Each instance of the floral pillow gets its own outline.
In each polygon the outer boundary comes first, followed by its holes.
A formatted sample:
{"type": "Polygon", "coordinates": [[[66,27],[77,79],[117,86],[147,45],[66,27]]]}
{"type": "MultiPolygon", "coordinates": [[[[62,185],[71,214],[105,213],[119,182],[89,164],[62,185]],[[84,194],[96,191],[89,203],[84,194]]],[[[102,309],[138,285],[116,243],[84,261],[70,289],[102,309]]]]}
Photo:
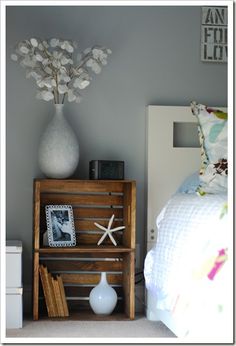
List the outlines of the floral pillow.
{"type": "Polygon", "coordinates": [[[227,191],[228,160],[227,155],[227,113],[219,109],[211,108],[201,104],[196,104],[196,102],[192,102],[191,105],[192,113],[198,118],[199,128],[199,138],[201,146],[201,152],[202,162],[200,172],[200,185],[197,191],[201,194],[208,193],[218,193],[227,191]]]}
{"type": "Polygon", "coordinates": [[[201,151],[201,165],[199,173],[201,175],[203,174],[205,170],[209,163],[209,160],[207,154],[205,150],[204,143],[204,136],[203,134],[200,126],[198,126],[198,134],[199,140],[201,151]]]}

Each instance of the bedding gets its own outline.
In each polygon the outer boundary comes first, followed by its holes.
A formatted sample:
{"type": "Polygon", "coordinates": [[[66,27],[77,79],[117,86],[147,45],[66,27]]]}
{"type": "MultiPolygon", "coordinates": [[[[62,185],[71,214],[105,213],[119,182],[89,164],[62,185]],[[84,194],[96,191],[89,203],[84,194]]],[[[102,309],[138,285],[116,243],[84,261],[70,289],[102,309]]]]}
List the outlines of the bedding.
{"type": "Polygon", "coordinates": [[[208,311],[207,318],[216,318],[217,313],[224,317],[228,307],[227,301],[227,286],[225,282],[228,268],[227,264],[229,239],[230,238],[227,215],[227,193],[215,194],[207,194],[202,197],[193,193],[176,193],[169,201],[158,216],[156,222],[158,230],[158,237],[156,245],[148,253],[145,259],[144,272],[146,288],[157,298],[157,309],[168,310],[177,316],[185,317],[189,324],[204,311],[208,311]]]}
{"type": "Polygon", "coordinates": [[[200,152],[201,158],[201,166],[199,172],[200,175],[203,175],[209,163],[209,160],[206,152],[204,146],[204,136],[200,126],[198,126],[198,136],[200,145],[201,153],[200,152]]]}
{"type": "Polygon", "coordinates": [[[198,170],[190,175],[185,179],[177,190],[176,193],[195,193],[195,192],[199,185],[200,183],[199,174],[198,170]]]}
{"type": "Polygon", "coordinates": [[[199,189],[200,194],[209,193],[217,193],[227,191],[228,160],[227,155],[227,137],[228,133],[227,124],[227,113],[219,109],[209,107],[205,105],[199,104],[193,101],[191,105],[192,114],[196,116],[198,120],[199,126],[198,134],[201,148],[201,154],[202,164],[200,170],[200,178],[201,182],[199,189]]]}

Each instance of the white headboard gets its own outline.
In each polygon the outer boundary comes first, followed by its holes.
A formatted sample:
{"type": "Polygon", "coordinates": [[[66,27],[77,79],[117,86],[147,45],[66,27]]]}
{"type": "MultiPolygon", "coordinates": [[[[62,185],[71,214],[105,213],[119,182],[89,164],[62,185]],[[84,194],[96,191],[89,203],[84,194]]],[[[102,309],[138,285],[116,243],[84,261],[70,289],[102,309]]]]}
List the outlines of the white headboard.
{"type": "Polygon", "coordinates": [[[190,107],[174,106],[147,106],[146,112],[147,128],[147,181],[148,181],[147,196],[147,251],[155,244],[157,235],[156,224],[156,218],[162,208],[168,200],[176,191],[179,186],[187,176],[196,171],[200,168],[200,148],[186,147],[173,147],[173,130],[175,122],[188,123],[196,123],[196,118],[192,115],[190,107]]]}

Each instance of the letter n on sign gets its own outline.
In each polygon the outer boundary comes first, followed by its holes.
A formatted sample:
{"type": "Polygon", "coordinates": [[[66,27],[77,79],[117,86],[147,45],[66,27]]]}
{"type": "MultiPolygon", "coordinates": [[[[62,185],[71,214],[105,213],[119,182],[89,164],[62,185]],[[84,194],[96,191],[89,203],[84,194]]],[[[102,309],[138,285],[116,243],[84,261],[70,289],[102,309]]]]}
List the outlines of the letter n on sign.
{"type": "Polygon", "coordinates": [[[201,61],[208,62],[227,62],[227,7],[202,7],[201,40],[201,61]]]}

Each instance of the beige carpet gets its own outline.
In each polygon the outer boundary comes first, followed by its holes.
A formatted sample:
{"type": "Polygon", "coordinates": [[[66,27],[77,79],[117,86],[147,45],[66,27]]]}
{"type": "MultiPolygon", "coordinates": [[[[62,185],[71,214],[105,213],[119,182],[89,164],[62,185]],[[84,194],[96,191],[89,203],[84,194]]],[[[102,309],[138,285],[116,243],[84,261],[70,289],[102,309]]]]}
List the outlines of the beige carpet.
{"type": "Polygon", "coordinates": [[[24,321],[22,329],[8,329],[6,336],[19,338],[24,337],[34,338],[41,337],[66,337],[69,344],[69,338],[104,338],[108,337],[113,338],[172,338],[176,336],[161,322],[153,322],[149,321],[144,317],[139,317],[132,321],[108,321],[110,322],[102,321],[48,321],[50,320],[32,321],[28,320],[24,321]]]}

